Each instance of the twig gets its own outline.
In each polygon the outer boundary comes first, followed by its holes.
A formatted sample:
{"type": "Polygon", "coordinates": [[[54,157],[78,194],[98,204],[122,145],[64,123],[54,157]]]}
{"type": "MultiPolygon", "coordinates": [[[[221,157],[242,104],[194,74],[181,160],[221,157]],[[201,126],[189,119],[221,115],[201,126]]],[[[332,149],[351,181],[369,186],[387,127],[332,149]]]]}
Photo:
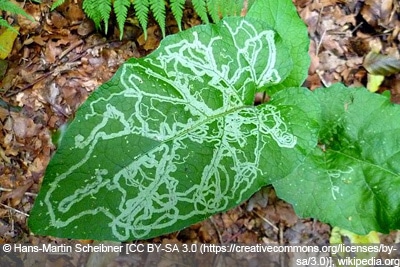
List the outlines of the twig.
{"type": "Polygon", "coordinates": [[[320,39],[317,44],[315,55],[318,56],[320,48],[321,45],[326,33],[326,31],[325,29],[320,39]]]}
{"type": "Polygon", "coordinates": [[[218,229],[216,224],[213,218],[214,217],[210,217],[210,220],[216,231],[218,236],[219,242],[220,243],[222,244],[222,237],[220,232],[219,229],[218,229]]]}
{"type": "Polygon", "coordinates": [[[279,226],[279,242],[282,246],[284,244],[283,239],[283,223],[280,223],[279,226]]]}
{"type": "Polygon", "coordinates": [[[262,216],[258,213],[254,211],[252,212],[254,213],[265,222],[271,226],[275,232],[279,232],[279,228],[267,219],[266,218],[262,216]]]}
{"type": "MultiPolygon", "coordinates": [[[[321,36],[318,41],[316,49],[315,55],[318,56],[319,50],[322,43],[322,41],[326,33],[326,30],[324,30],[321,36]]],[[[319,12],[318,15],[317,24],[316,22],[317,27],[321,27],[320,26],[322,15],[323,7],[321,7],[319,12]]],[[[317,33],[318,33],[317,29],[316,32],[317,33]]]]}
{"type": "Polygon", "coordinates": [[[363,22],[360,23],[353,29],[351,33],[353,34],[357,29],[363,25],[363,22]]]}
{"type": "Polygon", "coordinates": [[[37,197],[37,194],[36,193],[26,192],[25,191],[24,195],[35,197],[37,197]]]}
{"type": "MultiPolygon", "coordinates": [[[[12,189],[0,187],[0,191],[6,192],[10,192],[14,190],[15,189],[12,189]]],[[[24,192],[24,195],[30,196],[37,197],[37,194],[35,193],[28,192],[24,192]]]]}
{"type": "Polygon", "coordinates": [[[12,211],[26,216],[27,217],[29,217],[29,214],[23,212],[9,206],[2,203],[0,203],[0,205],[12,211]]]}
{"type": "Polygon", "coordinates": [[[323,76],[324,72],[320,70],[316,70],[316,72],[324,86],[327,87],[328,87],[332,84],[330,82],[326,81],[324,77],[323,76]]]}
{"type": "Polygon", "coordinates": [[[0,187],[0,191],[9,192],[10,192],[14,189],[11,189],[0,187]]]}
{"type": "Polygon", "coordinates": [[[59,59],[60,60],[66,55],[74,49],[83,43],[83,40],[81,39],[76,42],[72,44],[65,50],[60,54],[59,59]]]}

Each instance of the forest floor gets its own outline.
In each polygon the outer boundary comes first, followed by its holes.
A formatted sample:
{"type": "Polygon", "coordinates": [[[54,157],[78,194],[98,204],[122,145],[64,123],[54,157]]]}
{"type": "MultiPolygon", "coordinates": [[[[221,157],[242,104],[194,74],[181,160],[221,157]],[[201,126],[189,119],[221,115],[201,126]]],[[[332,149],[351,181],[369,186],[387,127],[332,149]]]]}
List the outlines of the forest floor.
{"type": "MultiPolygon", "coordinates": [[[[128,20],[123,40],[119,41],[119,32],[112,24],[107,36],[97,33],[91,21],[86,18],[81,8],[81,0],[69,0],[54,11],[50,12],[51,1],[44,0],[40,5],[26,1],[24,9],[36,19],[34,23],[20,16],[8,16],[6,20],[18,22],[20,33],[7,60],[8,68],[0,79],[1,99],[9,104],[0,108],[0,243],[28,243],[35,244],[43,242],[61,243],[66,241],[56,238],[35,236],[30,233],[26,222],[42,180],[45,169],[55,148],[51,141],[51,134],[73,117],[74,113],[91,92],[110,78],[121,64],[129,58],[145,56],[157,47],[162,37],[157,24],[150,22],[148,29],[148,38],[145,42],[143,33],[133,20],[128,20]]],[[[364,57],[373,48],[399,59],[400,37],[400,11],[399,2],[395,0],[360,1],[352,0],[296,0],[295,4],[302,19],[307,25],[311,41],[310,48],[311,64],[305,86],[312,89],[338,82],[351,86],[366,86],[368,73],[363,65],[364,57]]],[[[297,217],[291,205],[277,198],[272,189],[267,189],[268,204],[265,208],[257,202],[244,204],[225,213],[218,214],[207,220],[175,233],[154,239],[150,242],[255,243],[294,244],[328,244],[331,227],[314,219],[301,219],[297,217]]],[[[400,74],[387,76],[378,91],[390,90],[393,102],[400,103],[400,74]]],[[[200,24],[200,20],[191,8],[185,8],[183,22],[185,28],[200,24]]],[[[167,20],[167,34],[176,33],[178,28],[171,14],[167,20]]],[[[389,241],[394,241],[396,235],[381,236],[389,241]]]]}

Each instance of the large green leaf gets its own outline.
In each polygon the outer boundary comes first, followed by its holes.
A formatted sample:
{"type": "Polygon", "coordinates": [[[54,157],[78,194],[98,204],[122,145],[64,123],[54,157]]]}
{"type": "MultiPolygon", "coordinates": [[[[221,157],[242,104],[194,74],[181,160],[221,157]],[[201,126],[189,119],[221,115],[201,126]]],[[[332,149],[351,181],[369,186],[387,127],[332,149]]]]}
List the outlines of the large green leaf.
{"type": "Polygon", "coordinates": [[[359,234],[366,234],[372,230],[383,232],[400,228],[400,106],[393,104],[385,97],[370,93],[365,88],[355,89],[348,89],[341,85],[337,85],[326,89],[319,89],[314,92],[321,102],[323,120],[320,135],[320,146],[300,165],[284,178],[273,183],[279,196],[293,204],[297,213],[301,216],[308,217],[313,217],[359,234]]]}
{"type": "Polygon", "coordinates": [[[159,48],[144,59],[131,59],[121,67],[113,78],[94,92],[78,111],[75,118],[66,131],[58,149],[47,168],[42,187],[30,216],[29,225],[34,233],[61,237],[91,239],[127,240],[151,237],[177,230],[234,206],[245,200],[262,186],[288,172],[288,166],[296,166],[317,143],[317,118],[320,110],[311,93],[304,89],[292,89],[297,98],[288,97],[288,93],[277,94],[270,104],[253,106],[255,93],[265,87],[282,82],[293,68],[290,57],[280,37],[259,20],[247,18],[230,18],[221,21],[218,25],[202,25],[164,39],[159,48]]]}
{"type": "Polygon", "coordinates": [[[307,28],[305,24],[300,18],[291,0],[267,0],[263,1],[255,1],[246,16],[263,20],[281,36],[282,36],[284,43],[288,46],[290,54],[294,67],[291,72],[285,80],[271,88],[268,92],[271,94],[277,91],[290,87],[296,87],[301,86],[307,77],[310,63],[310,58],[308,54],[309,41],[307,28]]]}

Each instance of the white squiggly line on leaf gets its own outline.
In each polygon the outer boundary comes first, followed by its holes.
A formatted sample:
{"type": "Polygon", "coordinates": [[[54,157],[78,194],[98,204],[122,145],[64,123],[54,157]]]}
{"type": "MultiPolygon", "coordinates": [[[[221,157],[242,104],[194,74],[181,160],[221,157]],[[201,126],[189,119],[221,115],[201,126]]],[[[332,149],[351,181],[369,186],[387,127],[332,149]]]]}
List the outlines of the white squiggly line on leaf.
{"type": "Polygon", "coordinates": [[[332,197],[335,201],[337,199],[335,193],[341,194],[340,193],[340,187],[335,185],[333,185],[333,179],[337,179],[341,177],[344,174],[349,174],[353,172],[355,170],[351,167],[347,167],[349,168],[346,170],[342,170],[338,169],[327,171],[327,173],[329,177],[331,185],[331,191],[332,197]]]}

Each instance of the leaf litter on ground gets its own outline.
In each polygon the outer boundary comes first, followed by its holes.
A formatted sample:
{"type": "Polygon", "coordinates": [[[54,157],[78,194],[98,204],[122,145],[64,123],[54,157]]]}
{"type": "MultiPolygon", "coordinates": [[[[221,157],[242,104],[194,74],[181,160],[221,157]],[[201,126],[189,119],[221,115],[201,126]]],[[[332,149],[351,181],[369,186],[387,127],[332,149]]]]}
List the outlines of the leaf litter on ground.
{"type": "MultiPolygon", "coordinates": [[[[78,1],[68,2],[51,13],[44,0],[42,4],[26,3],[26,9],[36,22],[19,19],[20,33],[8,58],[9,68],[1,84],[1,97],[12,105],[22,107],[21,111],[16,112],[0,107],[1,142],[0,187],[12,190],[1,192],[4,204],[25,213],[29,213],[47,164],[55,148],[51,142],[51,133],[69,120],[80,105],[93,90],[110,78],[120,64],[129,58],[143,56],[156,47],[157,43],[136,45],[135,39],[143,35],[136,25],[131,25],[131,40],[111,41],[120,39],[117,30],[106,39],[94,32],[91,23],[86,23],[87,31],[81,27],[83,21],[87,21],[78,1]],[[76,47],[70,45],[81,38],[85,41],[76,47]],[[72,48],[61,60],[58,55],[72,48]],[[10,195],[19,201],[9,202],[10,195]]],[[[324,1],[299,0],[294,1],[301,16],[306,23],[311,37],[310,54],[312,61],[306,86],[314,88],[340,81],[348,85],[366,85],[367,73],[362,64],[372,42],[380,43],[383,55],[399,49],[400,22],[394,18],[399,12],[398,2],[389,0],[381,1],[348,1],[328,0],[324,1]]],[[[313,239],[318,243],[326,243],[329,238],[330,227],[310,219],[298,219],[290,206],[270,194],[267,209],[254,203],[252,211],[246,211],[246,204],[220,215],[213,216],[213,220],[208,220],[171,235],[155,238],[153,242],[194,242],[199,241],[215,243],[224,242],[306,243],[313,239]],[[279,228],[278,233],[271,224],[279,228]]],[[[30,236],[26,224],[27,217],[0,206],[2,242],[26,242],[34,244],[45,242],[56,242],[55,238],[30,236]]],[[[400,103],[400,74],[394,74],[385,79],[379,90],[390,90],[393,102],[400,103]]],[[[185,25],[194,25],[201,22],[190,10],[185,10],[183,21],[185,25]]]]}

